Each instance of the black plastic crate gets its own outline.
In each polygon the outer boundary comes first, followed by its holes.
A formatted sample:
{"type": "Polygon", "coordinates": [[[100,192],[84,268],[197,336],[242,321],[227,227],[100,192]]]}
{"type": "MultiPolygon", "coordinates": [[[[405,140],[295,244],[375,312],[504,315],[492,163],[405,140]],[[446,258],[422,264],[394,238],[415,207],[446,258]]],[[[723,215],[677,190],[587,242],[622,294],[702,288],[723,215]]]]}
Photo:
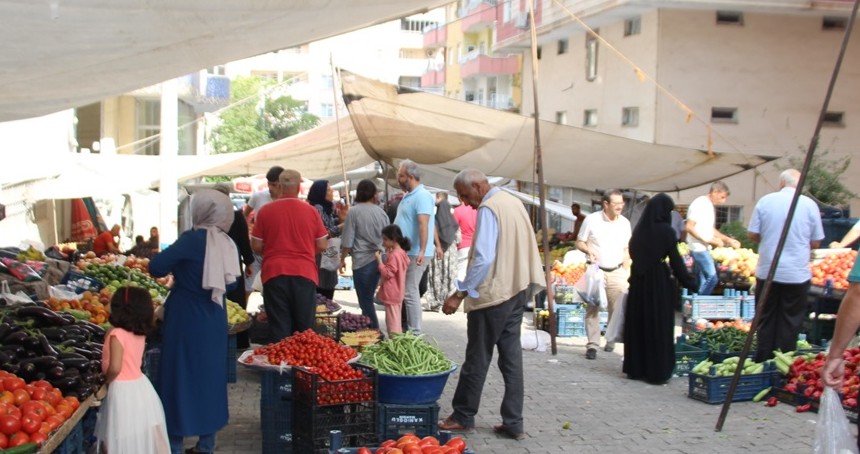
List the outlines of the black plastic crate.
{"type": "Polygon", "coordinates": [[[328,337],[336,341],[338,340],[339,328],[339,320],[337,315],[316,314],[313,328],[315,332],[323,336],[328,337]]]}
{"type": "Polygon", "coordinates": [[[284,453],[293,453],[293,402],[290,400],[277,400],[260,406],[260,416],[263,447],[263,453],[267,454],[284,453]]]}
{"type": "Polygon", "coordinates": [[[410,433],[422,438],[428,436],[438,436],[437,424],[440,407],[435,403],[427,405],[402,405],[377,403],[378,413],[378,432],[380,442],[390,439],[397,439],[406,433],[410,433]]]}
{"type": "Polygon", "coordinates": [[[260,400],[261,408],[274,402],[285,400],[292,400],[293,389],[292,371],[288,369],[281,373],[274,371],[265,371],[261,372],[261,402],[260,400]]]}
{"type": "Polygon", "coordinates": [[[373,368],[353,363],[352,368],[361,372],[364,376],[359,379],[332,381],[328,381],[312,370],[296,366],[292,368],[293,378],[293,399],[314,407],[350,403],[376,402],[377,371],[373,368]]]}
{"type": "Polygon", "coordinates": [[[227,383],[237,383],[237,335],[228,335],[227,352],[226,358],[227,364],[227,383]]]}
{"type": "Polygon", "coordinates": [[[328,454],[330,446],[330,431],[339,430],[343,437],[344,444],[351,446],[370,446],[378,443],[377,432],[377,413],[375,401],[347,404],[324,406],[308,405],[299,401],[293,401],[293,430],[292,439],[294,452],[328,454]]]}

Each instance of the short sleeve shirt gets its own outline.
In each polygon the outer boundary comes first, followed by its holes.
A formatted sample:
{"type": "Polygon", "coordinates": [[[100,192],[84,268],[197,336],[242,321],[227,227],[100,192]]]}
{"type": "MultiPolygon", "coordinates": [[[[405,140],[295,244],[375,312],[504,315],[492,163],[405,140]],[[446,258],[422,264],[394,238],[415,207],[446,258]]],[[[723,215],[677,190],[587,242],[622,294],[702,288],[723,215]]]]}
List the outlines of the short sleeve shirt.
{"type": "MultiPolygon", "coordinates": [[[[774,281],[789,284],[804,283],[812,277],[809,266],[811,249],[810,242],[814,240],[820,241],[825,237],[818,207],[809,197],[801,196],[799,200],[775,274],[774,281]]],[[[760,235],[759,254],[756,276],[759,280],[767,277],[794,193],[794,188],[784,188],[778,192],[767,194],[759,200],[755,207],[747,231],[760,235]]]]}
{"type": "Polygon", "coordinates": [[[297,198],[283,198],[265,205],[257,214],[252,236],[263,241],[263,250],[262,281],[266,283],[269,279],[279,276],[297,276],[306,278],[318,284],[318,272],[315,259],[316,253],[316,240],[327,236],[327,231],[317,210],[306,202],[297,198]]]}
{"type": "Polygon", "coordinates": [[[588,243],[597,256],[599,266],[606,268],[614,268],[620,266],[626,257],[624,252],[627,248],[632,234],[630,222],[626,217],[619,215],[614,221],[610,221],[602,209],[586,216],[582,224],[577,240],[588,243]]]}
{"type": "Polygon", "coordinates": [[[113,235],[111,231],[105,231],[96,238],[93,243],[93,252],[98,255],[101,255],[110,251],[109,246],[116,246],[113,235]]]}
{"type": "MultiPolygon", "coordinates": [[[[709,243],[714,237],[715,217],[715,209],[713,204],[707,196],[699,196],[689,205],[687,213],[687,220],[696,222],[694,229],[697,235],[709,243]]],[[[687,242],[691,251],[696,252],[708,251],[709,245],[698,240],[691,235],[687,235],[687,242]]]]}
{"type": "Polygon", "coordinates": [[[462,203],[453,210],[453,215],[459,225],[461,234],[461,241],[458,245],[458,249],[463,249],[471,246],[477,219],[477,210],[465,204],[462,203]]]}
{"type": "Polygon", "coordinates": [[[425,247],[424,256],[433,256],[435,253],[434,234],[435,222],[434,218],[435,210],[435,198],[423,185],[419,185],[406,194],[398,205],[397,214],[394,223],[399,226],[402,232],[411,242],[411,247],[407,254],[409,256],[419,256],[420,236],[418,220],[418,215],[428,215],[427,236],[427,242],[425,247]]]}
{"type": "Polygon", "coordinates": [[[259,211],[265,205],[272,202],[271,194],[268,190],[264,190],[255,192],[251,195],[247,203],[254,211],[255,213],[259,211]]]}

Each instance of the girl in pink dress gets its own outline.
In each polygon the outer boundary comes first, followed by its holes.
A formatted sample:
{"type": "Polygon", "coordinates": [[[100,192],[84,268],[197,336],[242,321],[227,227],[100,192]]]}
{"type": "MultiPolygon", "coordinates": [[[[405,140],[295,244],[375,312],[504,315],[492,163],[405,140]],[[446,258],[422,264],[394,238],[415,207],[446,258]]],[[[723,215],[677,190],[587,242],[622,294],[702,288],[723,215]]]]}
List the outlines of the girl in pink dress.
{"type": "Polygon", "coordinates": [[[409,250],[411,246],[409,239],[404,237],[399,227],[394,223],[382,229],[383,246],[386,252],[386,258],[384,262],[380,251],[375,252],[380,274],[380,286],[376,296],[385,306],[386,317],[385,321],[389,337],[396,333],[401,333],[401,314],[405,288],[406,273],[409,263],[409,259],[405,251],[409,250]]]}
{"type": "Polygon", "coordinates": [[[160,399],[149,380],[141,371],[141,366],[145,344],[145,336],[153,326],[154,316],[153,304],[148,290],[137,287],[122,287],[115,292],[111,301],[111,314],[108,321],[114,326],[105,336],[102,359],[102,370],[106,377],[107,392],[98,414],[96,433],[103,453],[114,454],[170,454],[164,412],[160,399]]]}

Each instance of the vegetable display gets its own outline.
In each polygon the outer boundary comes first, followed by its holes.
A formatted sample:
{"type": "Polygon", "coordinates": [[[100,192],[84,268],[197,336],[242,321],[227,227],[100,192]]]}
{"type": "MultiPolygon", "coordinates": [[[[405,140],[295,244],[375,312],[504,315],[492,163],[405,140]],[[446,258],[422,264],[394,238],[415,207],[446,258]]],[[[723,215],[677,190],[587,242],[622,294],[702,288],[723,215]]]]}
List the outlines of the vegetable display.
{"type": "MultiPolygon", "coordinates": [[[[720,376],[731,376],[735,374],[739,361],[738,355],[724,359],[721,363],[715,363],[709,360],[700,361],[690,372],[701,375],[720,376]]],[[[757,363],[751,360],[746,360],[741,374],[758,374],[764,372],[766,362],[764,363],[757,363]]]]}
{"type": "Polygon", "coordinates": [[[362,357],[359,362],[377,369],[381,374],[407,376],[429,375],[447,372],[451,369],[451,362],[439,348],[430,344],[423,339],[423,335],[415,336],[410,331],[393,337],[377,344],[365,346],[362,352],[362,357]]]}
{"type": "Polygon", "coordinates": [[[338,320],[341,331],[356,331],[368,328],[371,326],[371,322],[370,318],[364,315],[347,312],[343,312],[338,315],[338,320]]]}
{"type": "Polygon", "coordinates": [[[381,443],[380,447],[373,451],[366,447],[359,448],[357,454],[399,454],[403,453],[432,454],[459,454],[464,452],[467,446],[465,440],[461,437],[454,437],[449,440],[445,444],[441,444],[437,438],[432,436],[428,436],[421,438],[413,434],[406,434],[396,440],[390,439],[381,443]]]}
{"type": "MultiPolygon", "coordinates": [[[[689,344],[695,346],[700,346],[714,352],[730,352],[741,351],[746,339],[747,332],[740,329],[733,325],[724,325],[719,328],[707,328],[701,331],[692,332],[688,336],[689,344]]],[[[754,337],[751,346],[751,351],[755,351],[757,343],[756,337],[754,337]]]]}

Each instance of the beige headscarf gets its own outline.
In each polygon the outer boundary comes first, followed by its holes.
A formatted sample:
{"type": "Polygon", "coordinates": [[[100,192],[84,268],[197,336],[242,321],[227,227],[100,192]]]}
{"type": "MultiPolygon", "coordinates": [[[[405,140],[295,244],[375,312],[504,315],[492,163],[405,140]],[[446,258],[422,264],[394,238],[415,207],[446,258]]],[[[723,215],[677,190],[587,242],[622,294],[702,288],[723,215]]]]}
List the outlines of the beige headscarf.
{"type": "Polygon", "coordinates": [[[194,230],[203,229],[207,230],[202,284],[203,288],[212,290],[212,302],[223,306],[227,285],[236,281],[240,273],[238,262],[236,258],[238,254],[235,243],[227,234],[234,219],[233,206],[228,196],[216,190],[206,189],[194,192],[191,197],[192,222],[194,230]]]}

